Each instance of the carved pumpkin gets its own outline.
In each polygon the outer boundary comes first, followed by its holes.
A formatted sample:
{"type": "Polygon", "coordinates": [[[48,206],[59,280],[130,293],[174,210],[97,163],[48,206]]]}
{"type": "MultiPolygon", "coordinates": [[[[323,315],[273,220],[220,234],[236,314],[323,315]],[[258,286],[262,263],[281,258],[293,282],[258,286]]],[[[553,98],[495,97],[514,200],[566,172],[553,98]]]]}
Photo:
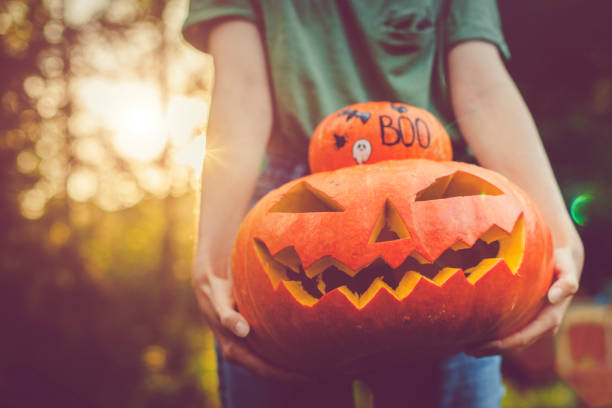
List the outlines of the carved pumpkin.
{"type": "Polygon", "coordinates": [[[580,397],[589,407],[608,407],[612,405],[612,304],[602,305],[583,301],[574,303],[569,308],[557,336],[556,347],[556,365],[558,374],[580,397]]]}
{"type": "Polygon", "coordinates": [[[232,258],[235,297],[239,311],[245,315],[253,329],[248,338],[255,350],[276,364],[309,372],[324,371],[357,372],[394,361],[440,351],[454,352],[471,343],[506,335],[522,327],[538,309],[551,282],[553,265],[551,236],[535,206],[520,190],[503,177],[491,171],[465,163],[422,160],[394,160],[314,174],[290,182],[264,196],[245,218],[238,235],[232,258]]]}
{"type": "Polygon", "coordinates": [[[388,102],[367,102],[350,105],[326,117],[316,128],[311,139],[309,149],[309,163],[312,172],[332,170],[357,164],[372,163],[390,159],[425,158],[435,160],[452,160],[452,150],[449,136],[440,122],[430,113],[425,110],[405,104],[388,102]]]}

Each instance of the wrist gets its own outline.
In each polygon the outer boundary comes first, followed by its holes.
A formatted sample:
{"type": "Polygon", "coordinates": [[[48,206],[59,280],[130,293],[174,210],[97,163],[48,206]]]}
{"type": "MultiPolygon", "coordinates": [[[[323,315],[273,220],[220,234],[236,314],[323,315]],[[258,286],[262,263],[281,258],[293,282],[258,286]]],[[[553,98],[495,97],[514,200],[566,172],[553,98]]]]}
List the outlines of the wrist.
{"type": "Polygon", "coordinates": [[[554,246],[556,248],[566,248],[577,254],[583,253],[584,250],[581,238],[575,226],[567,214],[566,218],[559,223],[559,227],[555,229],[555,224],[551,224],[551,229],[554,246]]]}
{"type": "Polygon", "coordinates": [[[571,226],[570,230],[565,234],[563,239],[556,239],[553,236],[553,240],[555,243],[555,249],[564,248],[569,250],[574,258],[582,259],[584,256],[584,247],[580,236],[575,228],[571,226]]]}

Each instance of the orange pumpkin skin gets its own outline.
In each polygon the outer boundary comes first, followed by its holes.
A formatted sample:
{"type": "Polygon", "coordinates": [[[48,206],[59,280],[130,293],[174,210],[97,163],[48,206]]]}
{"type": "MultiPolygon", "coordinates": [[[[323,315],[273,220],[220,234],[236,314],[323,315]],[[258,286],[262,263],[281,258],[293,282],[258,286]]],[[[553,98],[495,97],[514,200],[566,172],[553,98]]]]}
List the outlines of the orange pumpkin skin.
{"type": "Polygon", "coordinates": [[[239,310],[251,324],[252,330],[247,339],[254,350],[275,364],[308,373],[356,373],[409,359],[456,352],[472,344],[510,334],[525,325],[539,309],[552,279],[553,267],[551,235],[535,205],[523,192],[497,173],[465,163],[422,160],[393,160],[371,165],[357,166],[310,175],[286,184],[264,196],[245,218],[237,237],[232,258],[235,299],[239,310]],[[475,247],[479,237],[489,237],[492,230],[501,236],[498,256],[503,253],[505,258],[482,261],[467,277],[462,269],[447,266],[428,278],[415,273],[407,274],[396,288],[370,286],[357,304],[346,295],[347,289],[336,288],[317,298],[304,296],[282,272],[298,258],[303,270],[310,270],[330,261],[347,270],[358,271],[382,258],[389,268],[398,268],[414,256],[422,262],[439,262],[451,248],[475,247]],[[374,239],[382,219],[387,220],[399,239],[374,239]]]}
{"type": "Polygon", "coordinates": [[[357,164],[370,164],[389,159],[423,158],[435,160],[452,160],[452,149],[450,139],[446,131],[437,118],[427,111],[416,107],[400,103],[386,102],[367,102],[349,105],[326,117],[315,129],[309,145],[309,161],[311,172],[332,170],[357,164]]]}

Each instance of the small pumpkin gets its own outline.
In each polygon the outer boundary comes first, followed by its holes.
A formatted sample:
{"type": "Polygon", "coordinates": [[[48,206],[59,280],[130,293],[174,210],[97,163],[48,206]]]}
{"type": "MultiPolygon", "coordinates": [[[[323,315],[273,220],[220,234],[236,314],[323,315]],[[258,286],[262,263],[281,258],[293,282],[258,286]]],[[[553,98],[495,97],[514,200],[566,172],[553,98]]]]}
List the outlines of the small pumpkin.
{"type": "Polygon", "coordinates": [[[506,335],[522,327],[539,308],[552,279],[553,268],[551,235],[536,207],[525,194],[501,175],[470,164],[416,159],[386,161],[371,165],[353,166],[329,172],[316,173],[290,182],[267,194],[252,208],[240,228],[232,257],[235,297],[238,308],[253,327],[248,339],[255,350],[271,361],[282,366],[307,372],[360,372],[405,358],[457,351],[469,344],[506,335]]]}
{"type": "Polygon", "coordinates": [[[435,160],[452,160],[452,150],[449,136],[440,122],[428,111],[407,104],[388,102],[368,102],[349,105],[326,117],[317,127],[312,136],[309,147],[309,163],[312,172],[331,170],[357,164],[370,164],[390,159],[425,158],[435,160]]]}

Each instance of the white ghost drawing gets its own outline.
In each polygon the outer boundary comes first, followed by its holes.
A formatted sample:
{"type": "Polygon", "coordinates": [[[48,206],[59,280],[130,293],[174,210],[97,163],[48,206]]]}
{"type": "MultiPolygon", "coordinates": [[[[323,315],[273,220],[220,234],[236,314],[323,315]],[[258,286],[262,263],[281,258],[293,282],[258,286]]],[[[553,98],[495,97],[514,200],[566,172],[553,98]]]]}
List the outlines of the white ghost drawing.
{"type": "Polygon", "coordinates": [[[369,158],[372,152],[372,148],[370,142],[366,139],[358,139],[354,144],[352,150],[353,156],[357,164],[362,164],[366,162],[369,158]]]}

